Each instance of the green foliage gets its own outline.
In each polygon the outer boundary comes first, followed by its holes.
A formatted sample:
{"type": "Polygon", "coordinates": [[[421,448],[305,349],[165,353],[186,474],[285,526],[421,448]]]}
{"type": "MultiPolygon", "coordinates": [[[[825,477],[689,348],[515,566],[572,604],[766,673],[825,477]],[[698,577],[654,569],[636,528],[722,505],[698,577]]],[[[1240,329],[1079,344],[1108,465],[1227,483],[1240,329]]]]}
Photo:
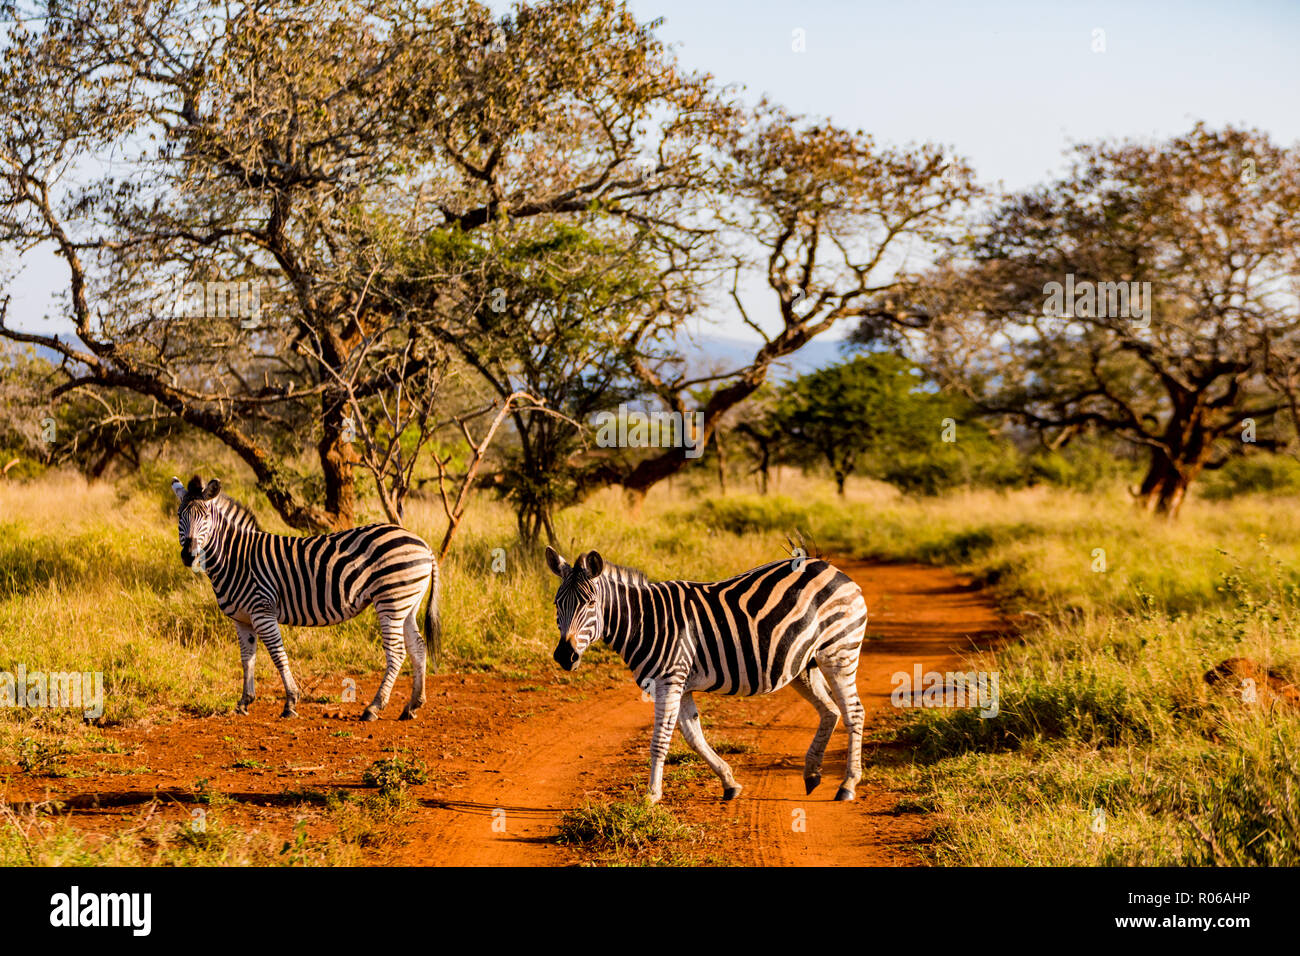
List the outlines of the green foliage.
{"type": "Polygon", "coordinates": [[[556,839],[559,843],[592,847],[598,849],[631,850],[635,851],[645,849],[649,845],[687,838],[691,832],[690,828],[680,823],[670,811],[658,805],[650,805],[638,799],[619,802],[589,803],[582,807],[566,812],[561,818],[556,839]]]}
{"type": "Polygon", "coordinates": [[[825,503],[800,504],[788,497],[779,495],[748,495],[704,499],[697,508],[705,525],[739,536],[759,532],[793,532],[803,527],[818,526],[833,519],[836,513],[833,507],[825,503]]]}
{"type": "Polygon", "coordinates": [[[906,492],[925,495],[935,495],[961,487],[1017,487],[1025,485],[1026,477],[1021,457],[1009,443],[991,441],[982,429],[967,427],[962,429],[970,438],[951,443],[936,442],[923,450],[900,450],[897,454],[883,459],[872,471],[872,475],[906,492]]]}
{"type": "Polygon", "coordinates": [[[377,787],[382,794],[394,794],[403,792],[408,785],[417,785],[426,782],[428,778],[427,769],[423,763],[417,760],[409,760],[396,755],[373,762],[363,773],[363,781],[366,785],[377,787]]]}
{"type": "Polygon", "coordinates": [[[1022,468],[1026,476],[1025,485],[1044,484],[1085,492],[1097,491],[1120,480],[1128,481],[1136,477],[1136,466],[1133,461],[1117,453],[1116,445],[1097,438],[1084,437],[1071,442],[1062,449],[1053,451],[1039,450],[1027,457],[1022,468]]]}
{"type": "Polygon", "coordinates": [[[515,508],[521,538],[529,545],[552,526],[554,512],[579,500],[584,466],[574,462],[584,440],[579,426],[594,414],[637,396],[632,362],[645,357],[635,329],[643,323],[646,305],[658,291],[655,274],[631,237],[621,232],[562,222],[547,222],[484,230],[470,238],[456,228],[437,230],[408,254],[419,274],[461,274],[474,277],[472,316],[454,330],[463,352],[472,356],[475,371],[489,382],[494,399],[520,389],[544,402],[549,413],[522,411],[511,418],[512,431],[498,446],[504,461],[497,489],[515,508]]]}
{"type": "MultiPolygon", "coordinates": [[[[956,402],[931,388],[916,365],[892,353],[872,352],[803,375],[786,383],[777,392],[769,416],[769,429],[779,436],[783,459],[795,464],[826,467],[842,491],[846,478],[860,471],[869,459],[875,472],[888,471],[901,456],[928,459],[935,454],[943,422],[960,413],[956,402]]],[[[951,467],[951,461],[936,462],[936,468],[951,467]]]]}
{"type": "Polygon", "coordinates": [[[64,758],[71,752],[68,748],[46,740],[24,737],[18,744],[18,765],[26,773],[41,776],[63,776],[61,765],[64,758]]]}
{"type": "Polygon", "coordinates": [[[1040,448],[1024,451],[1008,438],[994,433],[966,400],[940,391],[915,363],[890,353],[871,352],[793,379],[776,391],[759,429],[773,437],[780,460],[829,475],[842,487],[845,478],[857,474],[881,480],[911,494],[936,495],[962,487],[1019,488],[1045,483],[1089,492],[1121,477],[1132,477],[1133,465],[1102,440],[1084,436],[1053,452],[1040,448]]]}
{"type": "Polygon", "coordinates": [[[1233,458],[1222,468],[1207,473],[1199,487],[1199,494],[1211,500],[1223,500],[1252,493],[1283,494],[1300,494],[1300,463],[1291,457],[1261,454],[1233,458]]]}

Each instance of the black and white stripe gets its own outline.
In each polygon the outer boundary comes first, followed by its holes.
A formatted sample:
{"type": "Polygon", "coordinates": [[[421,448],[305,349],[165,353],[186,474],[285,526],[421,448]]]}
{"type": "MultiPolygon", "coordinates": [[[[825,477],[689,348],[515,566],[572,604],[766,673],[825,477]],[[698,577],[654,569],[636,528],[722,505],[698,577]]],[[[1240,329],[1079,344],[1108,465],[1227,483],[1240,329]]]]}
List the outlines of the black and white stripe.
{"type": "Polygon", "coordinates": [[[216,479],[204,486],[196,475],[186,488],[174,477],[171,486],[179,501],[178,524],[183,562],[207,573],[221,610],[236,624],[243,667],[243,691],[236,711],[245,714],[255,695],[254,666],[257,638],[262,640],[285,685],[284,717],[294,716],[299,694],[283,645],[279,625],[323,626],[351,619],[372,603],[378,613],[387,668],[378,692],[361,717],[373,721],[386,705],[408,651],[413,665],[411,698],[402,713],[402,719],[412,718],[425,701],[426,646],[436,668],[440,641],[438,610],[438,568],[430,548],[421,538],[396,525],[378,524],[312,537],[282,536],[261,531],[251,513],[222,493],[216,479]],[[424,639],[420,635],[415,616],[428,591],[424,639]]]}
{"type": "Polygon", "coordinates": [[[828,740],[843,714],[849,736],[848,766],[836,800],[852,800],[860,775],[864,710],[856,688],[856,674],[868,611],[859,586],[826,561],[808,558],[779,561],[720,582],[650,582],[639,572],[605,563],[595,550],[583,555],[571,566],[550,547],[546,553],[548,566],[561,580],[555,599],[560,639],[553,658],[570,671],[593,640],[602,639],[627,662],[638,685],[655,696],[655,722],[651,747],[650,802],[660,799],[663,766],[675,727],[722,780],[726,800],[741,792],[729,766],[705,741],[693,695],[695,691],[748,695],[768,694],[791,682],[818,711],[821,721],[806,756],[804,777],[808,794],[820,783],[822,760],[828,740]]]}

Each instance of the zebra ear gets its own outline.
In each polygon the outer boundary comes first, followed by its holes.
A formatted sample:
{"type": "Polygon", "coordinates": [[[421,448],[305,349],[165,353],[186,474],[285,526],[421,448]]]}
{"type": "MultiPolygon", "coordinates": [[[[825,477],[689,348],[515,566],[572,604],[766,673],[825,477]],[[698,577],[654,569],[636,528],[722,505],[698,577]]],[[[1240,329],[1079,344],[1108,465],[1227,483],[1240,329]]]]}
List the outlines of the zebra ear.
{"type": "Polygon", "coordinates": [[[212,500],[220,494],[221,490],[221,485],[220,481],[216,479],[212,479],[207,484],[203,491],[202,496],[205,500],[212,500]]]}
{"type": "Polygon", "coordinates": [[[545,553],[547,565],[552,572],[557,576],[563,578],[569,569],[569,565],[552,547],[548,546],[545,553]]]}
{"type": "Polygon", "coordinates": [[[178,500],[183,500],[186,492],[185,487],[180,481],[178,477],[173,476],[171,480],[171,488],[178,500]]]}
{"type": "Polygon", "coordinates": [[[592,550],[578,560],[578,565],[591,577],[599,576],[602,572],[604,567],[604,562],[602,557],[597,551],[592,550]]]}

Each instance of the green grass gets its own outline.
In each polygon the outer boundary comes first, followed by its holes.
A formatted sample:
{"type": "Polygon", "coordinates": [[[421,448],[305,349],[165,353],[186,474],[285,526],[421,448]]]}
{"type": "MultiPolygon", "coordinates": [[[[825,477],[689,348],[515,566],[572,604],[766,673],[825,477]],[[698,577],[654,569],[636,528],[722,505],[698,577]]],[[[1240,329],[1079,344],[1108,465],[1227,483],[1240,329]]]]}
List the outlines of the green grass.
{"type": "Polygon", "coordinates": [[[408,759],[395,756],[375,761],[363,772],[363,781],[366,785],[378,788],[381,794],[389,795],[403,793],[408,785],[424,784],[428,778],[427,767],[418,760],[408,759]]]}
{"type": "Polygon", "coordinates": [[[410,800],[380,793],[357,798],[343,790],[303,798],[304,809],[321,808],[316,818],[298,820],[291,838],[285,839],[226,820],[222,808],[230,805],[229,798],[207,791],[203,814],[184,821],[154,819],[155,805],[140,811],[140,822],[108,836],[83,831],[53,803],[19,812],[0,802],[0,866],[354,866],[373,859],[374,855],[402,845],[402,827],[410,816],[410,800]]]}
{"type": "Polygon", "coordinates": [[[563,845],[579,847],[594,855],[591,861],[605,865],[637,865],[670,866],[694,865],[702,861],[690,852],[690,842],[696,838],[698,828],[683,824],[666,808],[634,799],[594,802],[566,812],[560,819],[556,842],[563,845]]]}

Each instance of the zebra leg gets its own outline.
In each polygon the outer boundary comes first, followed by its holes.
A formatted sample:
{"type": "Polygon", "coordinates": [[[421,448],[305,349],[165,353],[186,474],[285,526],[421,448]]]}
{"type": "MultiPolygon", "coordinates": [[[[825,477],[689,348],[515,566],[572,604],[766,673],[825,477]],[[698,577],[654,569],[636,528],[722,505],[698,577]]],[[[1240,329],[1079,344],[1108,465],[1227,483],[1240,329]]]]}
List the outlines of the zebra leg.
{"type": "Polygon", "coordinates": [[[425,680],[426,676],[426,646],[417,626],[418,601],[405,620],[404,625],[405,647],[412,661],[412,684],[411,697],[399,718],[405,720],[414,718],[417,712],[424,704],[426,700],[425,680]]]}
{"type": "Polygon", "coordinates": [[[364,710],[361,719],[365,721],[377,720],[380,713],[388,702],[406,656],[403,620],[390,613],[381,613],[380,622],[382,641],[386,659],[385,673],[379,688],[372,702],[364,710]]]}
{"type": "Polygon", "coordinates": [[[255,699],[255,678],[254,674],[257,640],[254,630],[250,627],[237,623],[236,627],[242,665],[243,681],[241,698],[235,709],[236,714],[247,715],[249,706],[255,699]]]}
{"type": "Polygon", "coordinates": [[[831,693],[844,719],[849,736],[849,745],[845,779],[835,797],[837,801],[855,800],[856,783],[861,779],[861,753],[865,719],[865,711],[858,694],[856,682],[857,661],[857,650],[855,646],[851,661],[846,663],[842,658],[838,660],[831,654],[818,657],[817,663],[828,681],[831,693]]]}
{"type": "Polygon", "coordinates": [[[736,782],[730,767],[708,744],[703,733],[698,710],[691,693],[687,692],[682,697],[679,710],[679,727],[683,737],[691,748],[702,757],[715,774],[720,778],[724,787],[724,800],[732,800],[740,794],[742,787],[736,782]]]}
{"type": "Polygon", "coordinates": [[[282,679],[285,692],[285,704],[282,714],[283,719],[297,716],[296,705],[300,697],[298,688],[291,672],[283,645],[279,624],[274,617],[267,615],[259,615],[253,619],[253,623],[282,679]]]}
{"type": "Polygon", "coordinates": [[[662,797],[662,777],[664,764],[679,715],[683,686],[681,682],[671,682],[661,678],[655,680],[655,724],[651,744],[651,772],[647,803],[656,804],[662,797]]]}
{"type": "Polygon", "coordinates": [[[799,675],[793,682],[796,690],[817,709],[820,719],[819,727],[806,754],[804,779],[807,794],[811,794],[821,782],[821,768],[826,747],[839,721],[839,711],[827,685],[826,678],[815,664],[799,675]]]}

